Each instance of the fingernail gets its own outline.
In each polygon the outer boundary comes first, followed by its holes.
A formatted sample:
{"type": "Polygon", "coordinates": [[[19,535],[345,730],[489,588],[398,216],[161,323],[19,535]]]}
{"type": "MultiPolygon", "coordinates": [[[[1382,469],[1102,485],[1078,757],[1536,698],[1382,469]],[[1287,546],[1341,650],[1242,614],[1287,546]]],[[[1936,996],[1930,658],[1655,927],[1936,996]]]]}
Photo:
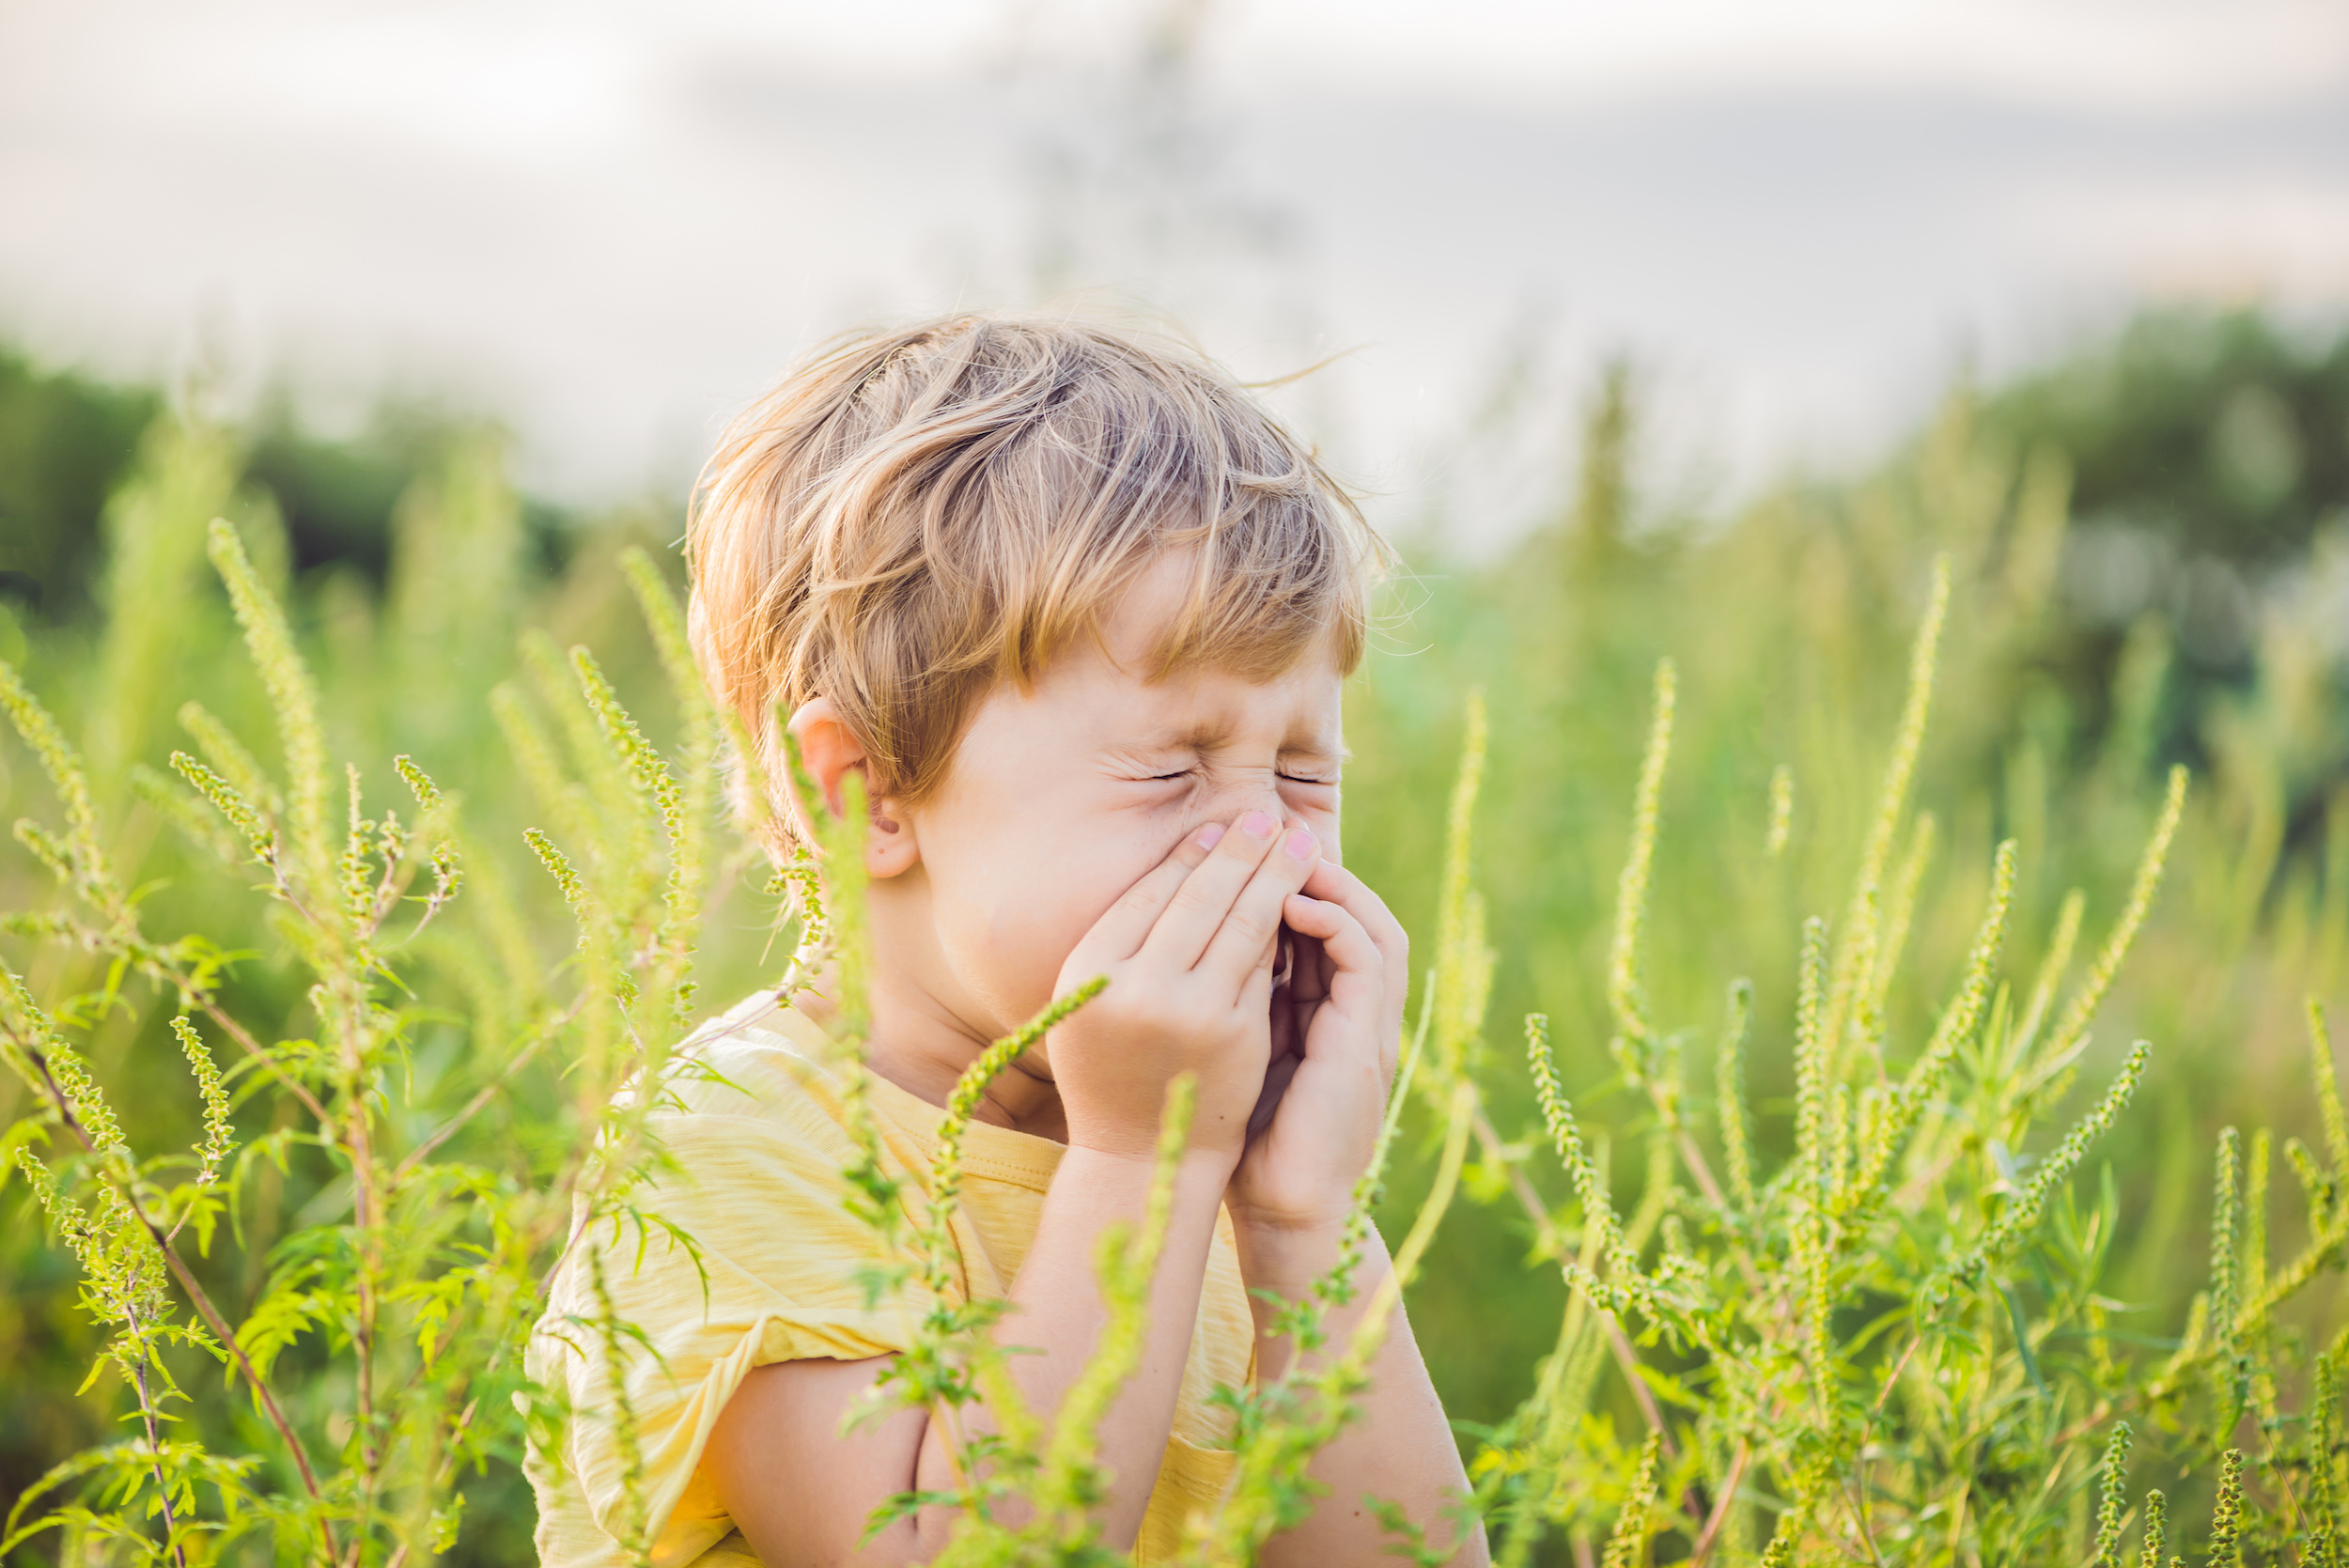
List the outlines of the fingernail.
{"type": "Polygon", "coordinates": [[[1224,825],[1218,823],[1210,823],[1202,829],[1196,836],[1195,842],[1202,850],[1212,850],[1226,831],[1224,825]]]}
{"type": "Polygon", "coordinates": [[[1277,825],[1273,817],[1262,810],[1251,812],[1243,820],[1241,825],[1247,833],[1260,839],[1269,837],[1277,825]]]}
{"type": "Polygon", "coordinates": [[[1311,859],[1318,846],[1314,835],[1306,830],[1299,829],[1291,832],[1284,841],[1284,849],[1292,857],[1301,861],[1311,859]]]}

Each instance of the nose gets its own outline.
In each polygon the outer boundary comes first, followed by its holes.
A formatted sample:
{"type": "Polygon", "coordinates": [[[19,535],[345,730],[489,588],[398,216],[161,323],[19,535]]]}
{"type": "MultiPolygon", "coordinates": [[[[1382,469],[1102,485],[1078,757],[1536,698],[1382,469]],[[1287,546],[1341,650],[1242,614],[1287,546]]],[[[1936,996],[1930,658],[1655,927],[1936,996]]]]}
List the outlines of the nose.
{"type": "Polygon", "coordinates": [[[1275,789],[1259,784],[1235,783],[1207,793],[1196,802],[1196,815],[1185,831],[1188,834],[1211,824],[1228,828],[1237,825],[1252,812],[1264,811],[1276,824],[1286,825],[1293,815],[1275,789]]]}
{"type": "MultiPolygon", "coordinates": [[[[1211,822],[1228,828],[1239,823],[1248,813],[1261,810],[1282,828],[1307,820],[1282,797],[1275,779],[1268,775],[1253,779],[1233,779],[1204,794],[1197,806],[1198,814],[1186,832],[1195,832],[1211,822]]],[[[1322,858],[1336,864],[1339,853],[1334,814],[1312,822],[1322,858]]]]}
{"type": "Polygon", "coordinates": [[[1291,813],[1275,789],[1260,785],[1250,784],[1221,791],[1209,809],[1211,819],[1228,824],[1237,821],[1251,812],[1263,811],[1277,823],[1287,823],[1291,818],[1291,813]]]}

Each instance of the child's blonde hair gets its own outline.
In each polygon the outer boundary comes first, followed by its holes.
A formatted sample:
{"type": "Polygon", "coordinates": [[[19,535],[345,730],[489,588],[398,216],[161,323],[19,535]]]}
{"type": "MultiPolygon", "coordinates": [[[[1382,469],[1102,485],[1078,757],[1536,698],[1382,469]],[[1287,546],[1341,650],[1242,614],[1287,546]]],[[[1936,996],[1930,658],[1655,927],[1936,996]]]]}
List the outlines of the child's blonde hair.
{"type": "Polygon", "coordinates": [[[828,696],[868,752],[867,789],[915,803],[941,784],[972,707],[1001,680],[1027,685],[1071,639],[1091,633],[1148,562],[1166,551],[1190,551],[1196,564],[1189,595],[1155,654],[1153,675],[1203,662],[1263,680],[1321,648],[1347,674],[1363,653],[1370,581],[1384,548],[1312,453],[1223,373],[1192,352],[1066,318],[963,314],[840,338],[796,367],[729,426],[702,476],[689,530],[692,644],[717,701],[739,718],[770,781],[782,777],[779,720],[817,694],[828,696]]]}

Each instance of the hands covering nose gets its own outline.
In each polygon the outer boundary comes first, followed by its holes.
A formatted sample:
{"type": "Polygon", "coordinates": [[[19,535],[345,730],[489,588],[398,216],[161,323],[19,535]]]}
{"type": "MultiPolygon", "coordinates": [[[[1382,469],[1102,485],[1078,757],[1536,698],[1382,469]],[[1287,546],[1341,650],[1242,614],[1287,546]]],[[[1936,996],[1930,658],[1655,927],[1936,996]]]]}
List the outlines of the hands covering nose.
{"type": "Polygon", "coordinates": [[[1288,983],[1274,992],[1269,1025],[1271,1053],[1251,1135],[1226,1197],[1237,1225],[1299,1232],[1338,1226],[1350,1204],[1353,1188],[1374,1151],[1397,1059],[1408,972],[1408,941],[1400,925],[1359,877],[1323,861],[1283,907],[1294,957],[1288,983]]]}
{"type": "Polygon", "coordinates": [[[1110,908],[1073,951],[1060,973],[1062,992],[1103,973],[1110,986],[1052,1033],[1050,1048],[1073,1145],[1140,1160],[1151,1157],[1167,1083],[1183,1070],[1197,1073],[1198,1095],[1187,1158],[1220,1160],[1234,1171],[1228,1199],[1237,1222],[1303,1227],[1336,1221],[1373,1147],[1398,1048],[1408,958],[1402,928],[1361,880],[1324,860],[1313,833],[1259,809],[1191,834],[1110,908]],[[1276,964],[1283,924],[1293,935],[1291,973],[1275,996],[1276,964]]]}

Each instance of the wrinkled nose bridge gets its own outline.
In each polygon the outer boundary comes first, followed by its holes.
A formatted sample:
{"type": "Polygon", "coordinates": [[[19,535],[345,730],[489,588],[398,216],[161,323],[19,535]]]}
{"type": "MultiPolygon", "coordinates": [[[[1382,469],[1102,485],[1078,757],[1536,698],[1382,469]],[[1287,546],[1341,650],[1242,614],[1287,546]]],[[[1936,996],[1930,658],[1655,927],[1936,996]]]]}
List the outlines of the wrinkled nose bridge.
{"type": "Polygon", "coordinates": [[[1290,815],[1269,776],[1232,781],[1215,789],[1206,803],[1205,819],[1227,825],[1235,823],[1251,810],[1261,810],[1270,815],[1276,822],[1285,822],[1290,815]]]}

